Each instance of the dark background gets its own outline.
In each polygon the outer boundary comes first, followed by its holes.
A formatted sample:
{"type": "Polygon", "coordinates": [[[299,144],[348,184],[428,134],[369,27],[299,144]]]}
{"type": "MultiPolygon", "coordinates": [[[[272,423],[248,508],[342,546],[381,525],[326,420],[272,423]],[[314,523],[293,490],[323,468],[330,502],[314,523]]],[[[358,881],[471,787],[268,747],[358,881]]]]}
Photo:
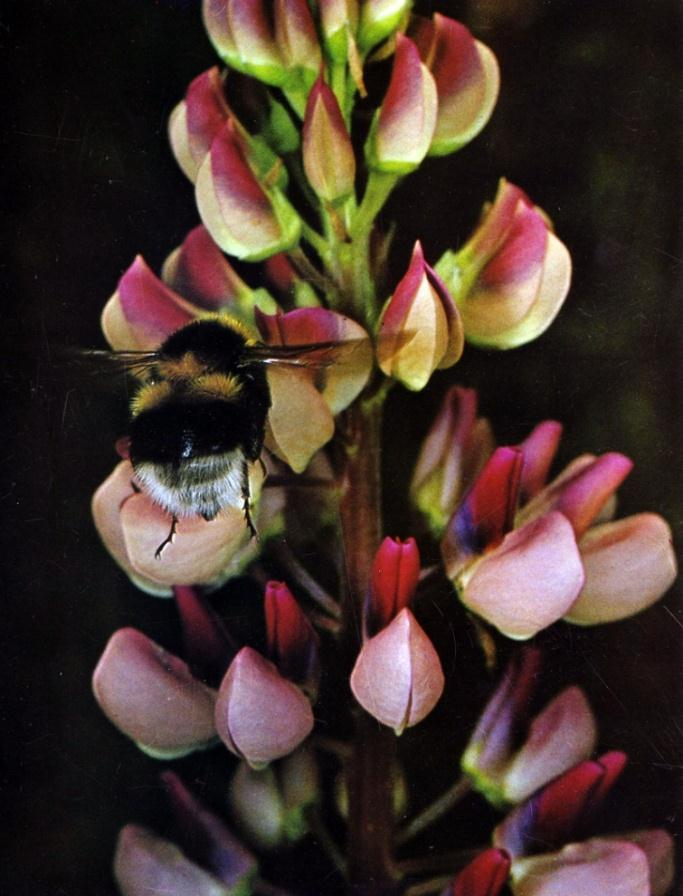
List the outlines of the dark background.
{"type": "MultiPolygon", "coordinates": [[[[172,648],[179,638],[171,605],[136,592],[100,548],[89,517],[89,496],[115,463],[112,444],[125,425],[125,396],[105,393],[51,363],[59,345],[102,346],[97,323],[102,306],[137,251],[155,268],[197,221],[191,189],[172,159],[165,137],[166,117],[192,77],[216,61],[201,26],[197,3],[119,0],[115,3],[29,1],[10,5],[0,24],[0,43],[12,66],[4,88],[9,100],[0,140],[6,152],[9,240],[0,269],[16,275],[5,291],[1,332],[6,338],[2,381],[9,404],[2,459],[4,598],[0,635],[4,668],[2,813],[7,835],[0,894],[113,894],[109,868],[117,829],[130,819],[159,825],[162,804],[156,781],[157,764],[141,755],[102,718],[90,695],[89,675],[112,630],[132,623],[172,648]]],[[[431,412],[449,382],[479,386],[483,411],[493,418],[500,442],[516,441],[544,416],[565,422],[561,461],[581,451],[622,450],[637,463],[622,492],[620,513],[657,509],[668,518],[683,545],[681,393],[682,256],[681,227],[681,20],[676,0],[581,2],[573,0],[473,0],[434,7],[465,20],[498,55],[502,72],[501,96],[491,124],[473,145],[452,158],[431,162],[392,201],[389,211],[400,218],[395,271],[400,272],[416,234],[422,237],[430,261],[465,238],[501,174],[523,187],[553,218],[575,261],[572,293],[557,323],[538,343],[505,355],[469,350],[456,370],[439,375],[428,394],[393,396],[387,425],[402,453],[387,459],[388,506],[397,521],[403,519],[400,494],[431,412]]],[[[559,626],[546,636],[556,681],[584,684],[601,721],[601,748],[627,748],[633,759],[610,824],[617,829],[663,823],[680,830],[680,768],[683,742],[682,615],[679,588],[644,615],[620,624],[585,631],[559,626]]],[[[422,785],[429,791],[446,761],[456,765],[457,749],[445,757],[416,728],[413,743],[423,745],[422,785]]],[[[472,720],[482,696],[463,686],[455,719],[472,720]]],[[[466,648],[450,665],[454,682],[475,680],[466,648]]],[[[461,745],[465,727],[451,739],[461,745]]]]}

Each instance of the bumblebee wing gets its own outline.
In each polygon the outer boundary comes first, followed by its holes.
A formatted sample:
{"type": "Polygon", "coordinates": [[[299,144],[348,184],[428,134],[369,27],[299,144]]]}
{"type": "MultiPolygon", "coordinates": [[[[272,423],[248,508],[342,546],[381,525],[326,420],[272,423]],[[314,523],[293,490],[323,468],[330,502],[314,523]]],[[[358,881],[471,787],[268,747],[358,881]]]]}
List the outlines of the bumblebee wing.
{"type": "Polygon", "coordinates": [[[70,355],[70,360],[74,363],[87,369],[94,374],[129,373],[137,377],[144,378],[145,374],[159,361],[159,353],[154,351],[121,351],[99,350],[77,350],[70,355]]]}
{"type": "Polygon", "coordinates": [[[368,338],[339,341],[331,341],[292,345],[269,345],[258,343],[247,347],[244,356],[245,363],[260,363],[265,365],[314,369],[324,369],[333,365],[355,365],[364,361],[372,351],[372,341],[368,338]]]}

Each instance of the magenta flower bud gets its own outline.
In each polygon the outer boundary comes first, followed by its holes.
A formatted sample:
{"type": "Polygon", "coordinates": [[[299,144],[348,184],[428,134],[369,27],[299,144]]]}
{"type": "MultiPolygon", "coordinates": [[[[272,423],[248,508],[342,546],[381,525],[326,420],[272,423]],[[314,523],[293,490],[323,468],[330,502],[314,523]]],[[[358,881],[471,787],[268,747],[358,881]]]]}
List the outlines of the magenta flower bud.
{"type": "Polygon", "coordinates": [[[322,342],[341,343],[333,350],[322,349],[319,358],[326,363],[322,386],[312,370],[274,365],[268,370],[271,404],[266,446],[297,472],[303,472],[316,452],[331,439],[334,432],[334,416],[347,407],[360,393],[369,379],[373,363],[372,345],[365,330],[353,320],[335,312],[320,308],[301,308],[285,314],[267,315],[256,311],[256,322],[264,342],[273,345],[308,345],[322,342]]]}
{"type": "Polygon", "coordinates": [[[347,64],[351,42],[355,40],[359,17],[358,0],[319,0],[318,4],[322,36],[327,54],[332,61],[338,64],[347,64]]]}
{"type": "Polygon", "coordinates": [[[447,575],[453,580],[473,558],[499,545],[503,538],[513,527],[517,506],[523,463],[523,454],[518,448],[500,447],[491,455],[450,520],[442,544],[442,553],[447,575]]]}
{"type": "Polygon", "coordinates": [[[317,801],[319,790],[319,775],[314,753],[304,746],[280,761],[263,769],[255,770],[246,763],[240,763],[230,785],[229,800],[232,813],[246,837],[260,849],[267,850],[298,842],[308,831],[307,810],[317,801]]]}
{"type": "Polygon", "coordinates": [[[253,767],[260,767],[293,751],[311,732],[314,722],[309,701],[294,684],[281,676],[275,666],[251,648],[245,646],[233,660],[221,684],[215,709],[215,724],[220,737],[231,752],[244,759],[253,767]]]}
{"type": "Polygon", "coordinates": [[[514,896],[577,896],[581,894],[605,894],[618,892],[619,896],[650,896],[649,873],[647,857],[644,851],[638,846],[625,840],[611,840],[596,838],[582,843],[572,843],[557,852],[516,860],[512,863],[511,884],[514,896]]]}
{"type": "Polygon", "coordinates": [[[175,758],[210,745],[215,740],[214,709],[217,694],[192,676],[186,664],[135,629],[127,628],[114,632],[93,673],[93,692],[100,707],[109,720],[150,756],[161,759],[175,758]]]}
{"type": "Polygon", "coordinates": [[[498,95],[500,77],[496,57],[488,47],[476,40],[465,26],[450,18],[435,13],[431,20],[415,16],[411,21],[410,34],[417,46],[422,60],[434,77],[438,98],[438,111],[435,130],[429,154],[439,156],[456,151],[476,137],[491,117],[498,95]]]}
{"type": "Polygon", "coordinates": [[[592,523],[604,509],[614,493],[631,471],[633,464],[629,458],[612,451],[597,458],[587,454],[577,458],[554,480],[539,492],[519,513],[518,523],[534,519],[551,509],[559,511],[571,522],[577,538],[581,538],[592,523]]]}
{"type": "Polygon", "coordinates": [[[627,761],[627,756],[623,752],[613,751],[603,755],[600,759],[583,761],[553,780],[528,800],[512,811],[494,830],[493,844],[506,850],[514,857],[537,851],[540,843],[545,848],[558,847],[583,831],[602,804],[619,777],[627,761]]]}
{"type": "Polygon", "coordinates": [[[409,605],[417,586],[420,572],[420,555],[415,539],[411,537],[404,542],[386,536],[376,554],[372,566],[370,588],[366,609],[366,633],[373,636],[391,621],[401,610],[409,605]]]}
{"type": "Polygon", "coordinates": [[[308,93],[319,72],[322,59],[314,22],[306,0],[275,0],[274,7],[275,35],[276,44],[287,71],[287,80],[285,86],[288,90],[302,91],[304,95],[308,93]]]}
{"type": "Polygon", "coordinates": [[[586,533],[579,543],[586,579],[578,598],[565,617],[570,622],[581,625],[591,625],[614,621],[629,617],[652,605],[670,588],[678,574],[670,527],[660,516],[650,513],[642,513],[617,521],[595,526],[586,533]]]}
{"type": "Polygon", "coordinates": [[[481,223],[470,240],[458,253],[447,251],[435,266],[451,291],[462,315],[466,338],[474,344],[501,349],[513,348],[535,339],[548,328],[558,313],[568,292],[571,276],[571,260],[567,249],[551,231],[546,216],[533,206],[520,189],[502,180],[494,203],[485,209],[481,223]]]}
{"type": "Polygon", "coordinates": [[[190,84],[184,100],[177,105],[172,112],[169,121],[169,136],[173,152],[179,165],[188,178],[194,183],[199,168],[210,148],[212,141],[230,115],[230,111],[224,93],[223,81],[217,65],[197,76],[190,84]]]}
{"type": "Polygon", "coordinates": [[[435,128],[437,111],[437,95],[433,77],[425,65],[421,62],[417,48],[409,38],[398,34],[391,79],[385,98],[375,117],[365,148],[368,165],[375,170],[399,175],[408,173],[416,169],[426,156],[431,144],[435,128]]]}
{"type": "MultiPolygon", "coordinates": [[[[173,585],[206,584],[215,585],[240,571],[256,554],[258,547],[251,538],[241,507],[225,507],[211,522],[198,515],[177,520],[175,538],[166,546],[160,559],[155,556],[158,546],[167,538],[173,518],[151,499],[136,482],[134,469],[129,461],[122,461],[94,494],[92,501],[92,514],[99,535],[110,554],[137,586],[148,593],[160,596],[170,596],[173,585]]],[[[250,490],[256,501],[260,494],[263,472],[259,464],[250,465],[250,490]]],[[[264,505],[263,515],[260,510],[257,521],[266,522],[264,505]]]]}
{"type": "Polygon", "coordinates": [[[419,240],[415,245],[408,270],[383,309],[378,329],[377,357],[379,366],[384,373],[397,379],[410,390],[418,391],[426,385],[435,369],[450,367],[460,359],[463,347],[463,332],[458,313],[447,288],[425,260],[419,240]]]}
{"type": "Polygon", "coordinates": [[[227,65],[268,84],[279,86],[287,80],[288,75],[271,29],[265,0],[203,0],[203,11],[204,23],[210,39],[218,54],[227,65]]]}
{"type": "Polygon", "coordinates": [[[461,599],[465,605],[508,637],[520,640],[528,639],[564,616],[577,598],[584,581],[584,572],[571,525],[561,513],[552,511],[520,528],[508,533],[499,546],[466,569],[460,577],[458,584],[461,599]]]}
{"type": "Polygon", "coordinates": [[[460,872],[452,883],[441,896],[499,896],[507,880],[510,870],[510,858],[505,851],[494,848],[490,848],[481,853],[460,872]]]}
{"type": "Polygon", "coordinates": [[[189,857],[208,870],[234,893],[250,886],[257,871],[257,860],[232,834],[221,819],[215,815],[198,799],[191,792],[178,775],[167,770],[160,776],[165,786],[174,816],[181,835],[181,843],[189,857]]]}
{"type": "Polygon", "coordinates": [[[444,685],[444,678],[439,658],[431,642],[408,608],[404,608],[391,622],[376,635],[365,642],[357,658],[350,680],[351,688],[356,699],[369,714],[394,730],[398,736],[408,727],[418,724],[430,713],[440,698],[444,685]]]}
{"type": "Polygon", "coordinates": [[[439,411],[422,445],[414,471],[410,489],[412,500],[427,518],[434,533],[440,535],[457,506],[462,495],[471,484],[494,449],[492,430],[486,419],[477,417],[477,395],[474,389],[453,386],[447,391],[439,411]]]}
{"type": "Polygon", "coordinates": [[[258,261],[276,253],[290,249],[299,241],[301,222],[297,213],[277,186],[266,187],[258,181],[247,160],[243,143],[232,120],[228,120],[213,140],[209,153],[200,167],[196,182],[196,199],[202,221],[216,243],[227,253],[244,260],[258,261]]]}
{"type": "Polygon", "coordinates": [[[162,893],[167,896],[234,896],[235,888],[223,883],[215,876],[193,862],[174,844],[137,825],[129,824],[122,829],[119,835],[114,862],[114,876],[122,896],[148,896],[152,893],[162,893]]]}
{"type": "Polygon", "coordinates": [[[309,620],[286,585],[281,582],[271,581],[266,584],[265,597],[265,613],[268,654],[282,675],[299,685],[314,702],[317,692],[320,674],[319,639],[309,620]]]}
{"type": "Polygon", "coordinates": [[[184,654],[191,668],[199,674],[205,676],[211,683],[220,681],[237,650],[222,621],[198,590],[189,586],[174,586],[173,591],[181,623],[183,635],[184,654]]]}
{"type": "Polygon", "coordinates": [[[596,722],[583,692],[577,687],[566,688],[541,711],[527,728],[526,715],[537,677],[538,655],[534,650],[523,654],[520,662],[512,662],[502,682],[487,705],[463,755],[462,768],[470,777],[474,787],[482,793],[495,805],[519,803],[548,782],[590,755],[594,749],[597,737],[596,722]]]}
{"type": "MultiPolygon", "coordinates": [[[[361,0],[360,17],[360,25],[358,35],[358,43],[361,53],[365,54],[377,44],[391,35],[400,27],[407,16],[412,5],[412,0],[361,0]]],[[[400,40],[400,34],[396,40],[400,40]]]]}
{"type": "Polygon", "coordinates": [[[303,163],[307,178],[317,195],[326,202],[335,203],[345,200],[353,191],[356,171],[355,157],[349,134],[335,96],[320,74],[308,97],[303,126],[303,163]]]}
{"type": "Polygon", "coordinates": [[[549,471],[558,449],[562,431],[562,425],[556,421],[548,420],[537,425],[522,443],[517,447],[523,452],[523,462],[520,486],[520,503],[524,505],[540,491],[546,483],[549,471]]]}

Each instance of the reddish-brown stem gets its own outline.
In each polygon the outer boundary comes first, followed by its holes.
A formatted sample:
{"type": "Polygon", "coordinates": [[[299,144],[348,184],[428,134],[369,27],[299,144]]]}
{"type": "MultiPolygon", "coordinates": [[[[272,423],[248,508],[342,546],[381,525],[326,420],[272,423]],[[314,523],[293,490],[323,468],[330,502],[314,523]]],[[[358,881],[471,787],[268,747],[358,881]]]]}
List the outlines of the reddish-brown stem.
{"type": "MultiPolygon", "coordinates": [[[[394,733],[357,707],[353,751],[348,768],[348,870],[351,892],[356,896],[386,896],[397,892],[392,861],[393,812],[393,776],[396,749],[394,733]]],[[[347,415],[347,442],[340,500],[340,509],[346,568],[346,585],[342,610],[342,626],[350,658],[356,657],[362,638],[362,613],[373,559],[382,535],[380,464],[381,436],[381,402],[355,406],[347,415]]]]}

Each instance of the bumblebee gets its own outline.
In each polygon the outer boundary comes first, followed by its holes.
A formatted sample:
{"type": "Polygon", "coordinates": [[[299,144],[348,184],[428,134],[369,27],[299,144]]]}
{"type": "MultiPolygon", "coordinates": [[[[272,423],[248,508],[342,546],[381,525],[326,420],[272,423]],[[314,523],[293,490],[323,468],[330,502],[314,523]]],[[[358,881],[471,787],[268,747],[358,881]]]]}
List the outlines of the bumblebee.
{"type": "Polygon", "coordinates": [[[254,538],[257,534],[250,514],[249,464],[260,460],[271,401],[265,368],[268,363],[323,368],[364,340],[300,345],[271,346],[252,340],[245,327],[230,317],[220,316],[198,319],[175,331],[155,352],[90,352],[96,356],[105,356],[139,378],[141,382],[131,402],[131,421],[129,435],[129,456],[139,482],[149,497],[173,517],[169,535],[156,551],[157,558],[174,537],[178,519],[199,514],[210,521],[226,506],[242,506],[248,528],[254,538]]]}

